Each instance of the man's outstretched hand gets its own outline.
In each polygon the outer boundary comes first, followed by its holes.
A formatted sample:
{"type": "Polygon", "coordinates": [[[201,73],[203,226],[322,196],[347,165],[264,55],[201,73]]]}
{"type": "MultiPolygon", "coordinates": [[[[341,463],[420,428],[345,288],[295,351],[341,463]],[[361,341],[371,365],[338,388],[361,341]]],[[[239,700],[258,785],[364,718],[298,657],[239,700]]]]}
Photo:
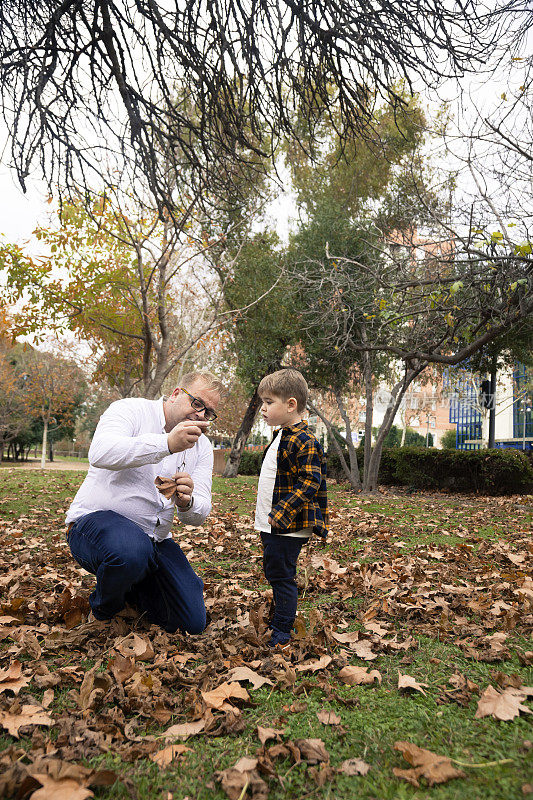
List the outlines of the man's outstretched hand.
{"type": "Polygon", "coordinates": [[[184,420],[176,425],[168,434],[167,438],[169,450],[172,453],[180,452],[192,448],[198,440],[201,434],[205,432],[209,424],[207,421],[199,420],[200,421],[184,420]]]}

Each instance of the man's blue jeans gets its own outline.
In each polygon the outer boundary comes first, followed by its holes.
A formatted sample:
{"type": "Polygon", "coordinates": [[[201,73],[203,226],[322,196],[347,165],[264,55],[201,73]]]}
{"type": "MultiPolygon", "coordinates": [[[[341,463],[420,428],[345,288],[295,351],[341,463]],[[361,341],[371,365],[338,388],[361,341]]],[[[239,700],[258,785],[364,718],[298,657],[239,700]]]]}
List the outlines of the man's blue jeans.
{"type": "Polygon", "coordinates": [[[86,570],[96,575],[96,589],[88,598],[94,615],[98,620],[108,620],[124,608],[126,602],[135,607],[150,621],[172,633],[179,630],[193,634],[201,633],[206,626],[206,614],[203,596],[203,582],[193,570],[181,549],[173,539],[157,541],[150,538],[136,523],[113,511],[95,511],[76,520],[70,528],[68,541],[73,557],[86,570]]]}
{"type": "Polygon", "coordinates": [[[265,576],[272,588],[275,608],[270,625],[272,630],[288,634],[292,629],[296,617],[298,590],[295,578],[297,560],[303,545],[308,540],[301,538],[290,537],[262,532],[261,537],[263,545],[263,564],[265,576]]]}

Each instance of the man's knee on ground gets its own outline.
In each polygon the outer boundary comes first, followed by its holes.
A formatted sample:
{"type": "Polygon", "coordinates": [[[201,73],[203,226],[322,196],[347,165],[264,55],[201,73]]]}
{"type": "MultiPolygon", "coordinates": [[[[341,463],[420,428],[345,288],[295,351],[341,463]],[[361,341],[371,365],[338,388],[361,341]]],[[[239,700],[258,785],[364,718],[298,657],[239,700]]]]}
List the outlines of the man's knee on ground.
{"type": "Polygon", "coordinates": [[[205,610],[202,611],[198,610],[198,612],[189,614],[186,618],[174,616],[169,620],[168,625],[165,626],[165,630],[170,633],[180,632],[195,635],[201,634],[205,630],[207,623],[205,610]]]}

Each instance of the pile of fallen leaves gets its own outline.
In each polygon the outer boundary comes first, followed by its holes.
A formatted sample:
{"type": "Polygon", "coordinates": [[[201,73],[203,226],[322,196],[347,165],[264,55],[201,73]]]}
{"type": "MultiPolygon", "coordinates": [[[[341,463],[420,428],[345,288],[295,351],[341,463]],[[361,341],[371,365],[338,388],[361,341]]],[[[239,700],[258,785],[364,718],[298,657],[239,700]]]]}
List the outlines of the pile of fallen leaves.
{"type": "MultiPolygon", "coordinates": [[[[191,737],[239,736],[247,728],[243,709],[255,705],[254,691],[263,686],[291,691],[295,698],[286,713],[298,713],[308,689],[322,692],[325,704],[318,719],[344,736],[341,717],[326,706],[329,701],[348,707],[358,702],[344,691],[345,686],[380,686],[379,656],[416,650],[418,634],[455,642],[469,658],[496,664],[510,657],[509,636],[530,637],[533,623],[532,543],[527,532],[516,527],[512,539],[485,540],[469,528],[454,532],[463,539],[459,545],[429,544],[407,550],[400,527],[388,516],[365,511],[364,501],[358,508],[339,506],[332,514],[332,543],[316,543],[300,558],[301,595],[307,600],[329,599],[299,616],[290,652],[274,652],[267,647],[270,594],[262,579],[261,559],[250,519],[231,513],[213,514],[204,527],[176,532],[181,545],[204,579],[211,624],[201,637],[170,635],[128,612],[109,623],[88,622],[88,596],[94,579],[73,563],[58,519],[50,540],[25,533],[25,518],[3,524],[0,542],[4,566],[0,579],[0,725],[14,741],[0,756],[0,797],[41,798],[69,797],[75,800],[93,796],[93,787],[109,786],[119,779],[134,796],[133,786],[122,774],[83,767],[82,762],[109,752],[128,762],[147,757],[163,768],[187,756],[191,737]],[[19,737],[29,737],[29,749],[16,746],[19,737]],[[55,704],[56,693],[66,694],[69,703],[55,704]]],[[[284,784],[279,762],[307,763],[309,776],[320,787],[340,775],[365,775],[372,766],[355,757],[334,766],[322,739],[291,739],[281,727],[257,727],[257,752],[211,776],[230,798],[267,798],[270,780],[284,784]]],[[[451,675],[448,686],[439,687],[438,702],[467,706],[474,695],[478,699],[475,716],[509,720],[528,713],[533,688],[523,686],[519,677],[495,670],[492,683],[482,689],[459,671],[451,675]]],[[[465,776],[449,758],[400,740],[394,746],[411,767],[394,769],[395,776],[418,787],[422,778],[429,786],[465,776]]],[[[428,686],[399,670],[395,691],[426,693],[428,686]]],[[[523,665],[533,663],[533,651],[513,647],[523,665]]]]}

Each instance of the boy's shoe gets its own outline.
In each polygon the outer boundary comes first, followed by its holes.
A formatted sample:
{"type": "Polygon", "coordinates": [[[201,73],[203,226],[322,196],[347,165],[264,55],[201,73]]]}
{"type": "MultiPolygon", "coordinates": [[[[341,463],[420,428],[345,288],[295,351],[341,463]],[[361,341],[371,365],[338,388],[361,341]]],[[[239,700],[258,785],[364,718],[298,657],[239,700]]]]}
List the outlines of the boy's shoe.
{"type": "Polygon", "coordinates": [[[267,646],[271,648],[280,647],[280,649],[287,649],[290,645],[290,634],[282,632],[277,630],[273,630],[271,637],[267,642],[267,646]]]}

